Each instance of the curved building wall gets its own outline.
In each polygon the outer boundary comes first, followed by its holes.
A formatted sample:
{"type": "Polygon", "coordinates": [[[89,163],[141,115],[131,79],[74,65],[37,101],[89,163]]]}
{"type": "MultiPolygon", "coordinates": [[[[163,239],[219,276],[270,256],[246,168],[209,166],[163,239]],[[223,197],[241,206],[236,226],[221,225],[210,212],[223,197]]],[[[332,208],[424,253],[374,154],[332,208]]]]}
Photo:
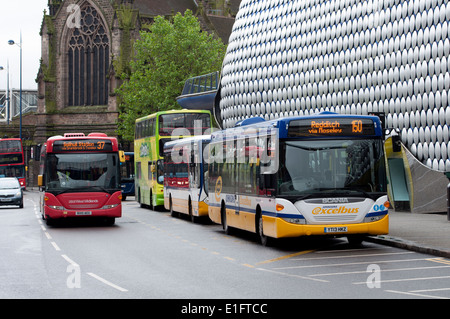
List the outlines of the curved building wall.
{"type": "Polygon", "coordinates": [[[270,118],[304,114],[324,110],[341,113],[364,114],[371,112],[385,112],[387,128],[400,130],[403,142],[418,159],[431,168],[443,171],[450,171],[450,145],[449,141],[450,107],[450,2],[441,0],[371,0],[367,1],[347,0],[259,0],[243,0],[235,21],[223,65],[220,95],[216,115],[224,128],[231,127],[239,120],[254,116],[270,118]]]}

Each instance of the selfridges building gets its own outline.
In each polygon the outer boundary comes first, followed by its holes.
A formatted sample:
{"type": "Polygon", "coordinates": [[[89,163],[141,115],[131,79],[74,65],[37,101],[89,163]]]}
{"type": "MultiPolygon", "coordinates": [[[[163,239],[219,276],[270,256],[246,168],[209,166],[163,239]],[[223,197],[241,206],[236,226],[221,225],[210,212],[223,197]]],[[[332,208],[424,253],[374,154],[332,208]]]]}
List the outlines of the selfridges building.
{"type": "MultiPolygon", "coordinates": [[[[450,170],[450,143],[449,139],[450,107],[450,2],[441,0],[319,0],[243,0],[237,15],[222,68],[219,96],[215,108],[216,117],[224,128],[231,127],[239,120],[255,116],[260,116],[269,119],[280,117],[310,114],[321,111],[330,111],[349,114],[366,114],[374,112],[385,112],[386,128],[399,132],[406,153],[448,182],[443,173],[450,170]]],[[[412,164],[405,159],[406,188],[410,202],[419,185],[414,189],[414,178],[411,174],[412,164]]]]}

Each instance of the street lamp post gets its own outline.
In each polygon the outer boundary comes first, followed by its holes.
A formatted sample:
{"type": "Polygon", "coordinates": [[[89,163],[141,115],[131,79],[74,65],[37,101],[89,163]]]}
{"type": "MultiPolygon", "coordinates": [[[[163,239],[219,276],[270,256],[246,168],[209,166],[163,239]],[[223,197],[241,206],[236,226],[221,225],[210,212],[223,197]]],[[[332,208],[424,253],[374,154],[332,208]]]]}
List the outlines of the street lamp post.
{"type": "MultiPolygon", "coordinates": [[[[7,124],[9,125],[10,109],[10,104],[9,80],[9,61],[8,59],[7,68],[7,83],[5,95],[5,100],[7,104],[6,106],[5,104],[5,115],[7,124]]],[[[3,66],[0,66],[0,71],[5,69],[3,66]]]]}
{"type": "Polygon", "coordinates": [[[19,109],[20,113],[19,118],[19,136],[21,140],[22,138],[22,35],[20,32],[20,44],[15,43],[14,40],[9,40],[8,43],[9,45],[13,45],[15,44],[19,46],[20,50],[20,80],[19,99],[19,109]]]}

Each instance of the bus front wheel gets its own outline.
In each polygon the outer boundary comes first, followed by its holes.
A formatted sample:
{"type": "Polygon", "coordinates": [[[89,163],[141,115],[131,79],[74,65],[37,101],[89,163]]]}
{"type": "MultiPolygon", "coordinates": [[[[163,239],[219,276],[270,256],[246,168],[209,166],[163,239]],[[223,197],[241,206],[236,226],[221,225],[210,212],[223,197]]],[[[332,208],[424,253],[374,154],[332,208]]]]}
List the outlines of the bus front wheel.
{"type": "Polygon", "coordinates": [[[350,246],[360,246],[364,240],[365,239],[363,235],[351,235],[346,237],[350,246]]]}
{"type": "Polygon", "coordinates": [[[260,241],[263,246],[270,246],[273,244],[274,238],[264,235],[263,224],[263,220],[261,212],[259,208],[257,212],[256,229],[256,233],[258,234],[260,241]]]}

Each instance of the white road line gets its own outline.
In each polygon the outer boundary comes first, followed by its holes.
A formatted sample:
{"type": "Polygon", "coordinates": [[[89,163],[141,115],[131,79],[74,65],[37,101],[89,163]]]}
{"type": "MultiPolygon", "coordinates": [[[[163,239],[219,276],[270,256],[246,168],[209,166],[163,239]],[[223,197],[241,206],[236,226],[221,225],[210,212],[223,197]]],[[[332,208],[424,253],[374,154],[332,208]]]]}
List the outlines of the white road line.
{"type": "Polygon", "coordinates": [[[379,250],[379,251],[388,249],[391,247],[384,247],[382,248],[356,248],[348,249],[330,250],[319,250],[315,251],[315,254],[322,254],[331,253],[335,253],[340,252],[338,253],[345,252],[352,252],[363,251],[365,252],[373,250],[379,250]]]}
{"type": "Polygon", "coordinates": [[[424,297],[438,299],[448,299],[450,298],[444,297],[434,296],[422,294],[419,294],[410,292],[406,292],[391,290],[384,290],[387,292],[395,293],[400,294],[411,295],[413,296],[424,297]]]}
{"type": "Polygon", "coordinates": [[[438,288],[434,289],[430,289],[416,290],[409,291],[413,293],[426,292],[442,291],[446,291],[450,290],[450,288],[438,288]]]}
{"type": "Polygon", "coordinates": [[[129,291],[125,289],[112,283],[101,277],[95,274],[91,273],[87,273],[87,274],[96,279],[109,286],[118,290],[122,292],[126,292],[129,291]]]}
{"type": "Polygon", "coordinates": [[[309,258],[293,258],[290,260],[318,260],[333,259],[352,258],[364,257],[383,256],[399,255],[406,254],[412,254],[417,252],[406,251],[406,252],[387,253],[375,254],[361,254],[357,255],[337,256],[321,257],[313,258],[315,257],[309,258]]]}
{"type": "Polygon", "coordinates": [[[54,247],[56,251],[60,251],[61,250],[57,244],[53,241],[51,241],[52,246],[54,247]]]}
{"type": "Polygon", "coordinates": [[[417,259],[410,259],[390,260],[372,261],[356,262],[350,263],[328,264],[316,264],[312,265],[294,266],[280,267],[274,268],[272,268],[276,270],[293,269],[312,268],[325,267],[346,266],[348,266],[366,264],[376,264],[395,263],[400,262],[421,261],[427,261],[430,259],[428,258],[421,258],[417,259]]]}
{"type": "Polygon", "coordinates": [[[79,267],[79,265],[69,258],[67,255],[63,254],[61,256],[69,263],[74,266],[79,267]]]}
{"type": "MultiPolygon", "coordinates": [[[[407,268],[387,269],[381,269],[381,272],[388,272],[401,271],[420,270],[438,269],[441,268],[449,268],[450,266],[436,266],[434,267],[419,267],[407,268]]],[[[367,273],[367,271],[355,271],[353,272],[347,272],[329,273],[315,274],[309,275],[312,277],[326,276],[341,275],[358,274],[367,273]]]]}
{"type": "MultiPolygon", "coordinates": [[[[438,276],[434,277],[430,277],[412,278],[399,279],[387,280],[383,280],[379,282],[381,283],[397,282],[412,281],[428,280],[443,279],[450,278],[450,276],[438,276]]],[[[365,281],[363,282],[355,282],[352,284],[358,285],[368,283],[365,281]]]]}
{"type": "Polygon", "coordinates": [[[285,276],[298,278],[303,279],[316,281],[323,282],[328,282],[330,281],[319,279],[313,278],[292,274],[281,272],[276,271],[268,269],[260,268],[255,268],[258,270],[269,272],[276,274],[285,276]]]}

